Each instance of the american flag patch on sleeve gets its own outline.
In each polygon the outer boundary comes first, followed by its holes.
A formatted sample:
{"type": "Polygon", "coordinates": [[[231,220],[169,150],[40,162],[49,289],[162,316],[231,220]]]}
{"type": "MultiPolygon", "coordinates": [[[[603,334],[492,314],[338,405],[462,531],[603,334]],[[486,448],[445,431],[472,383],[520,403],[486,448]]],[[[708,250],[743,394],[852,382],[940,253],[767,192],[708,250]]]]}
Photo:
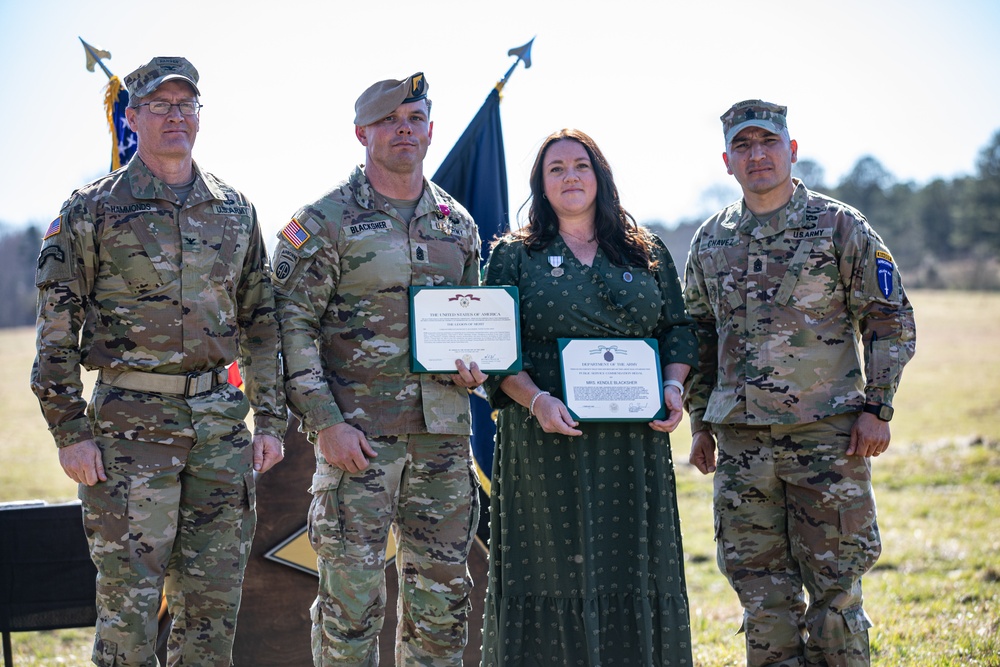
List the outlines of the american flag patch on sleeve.
{"type": "Polygon", "coordinates": [[[43,237],[43,240],[47,239],[60,233],[61,229],[61,216],[53,220],[48,227],[43,237]]]}
{"type": "Polygon", "coordinates": [[[283,229],[281,233],[297,250],[307,241],[310,236],[308,232],[300,226],[297,220],[293,218],[283,229]]]}

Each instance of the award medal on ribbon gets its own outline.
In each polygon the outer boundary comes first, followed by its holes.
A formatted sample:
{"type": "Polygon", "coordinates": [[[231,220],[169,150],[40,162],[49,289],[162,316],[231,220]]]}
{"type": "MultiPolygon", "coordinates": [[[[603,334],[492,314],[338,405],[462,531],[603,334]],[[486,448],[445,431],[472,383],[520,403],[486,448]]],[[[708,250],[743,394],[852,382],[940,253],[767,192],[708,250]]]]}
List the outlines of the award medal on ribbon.
{"type": "Polygon", "coordinates": [[[548,262],[552,268],[551,275],[554,277],[560,277],[564,274],[564,270],[561,266],[564,260],[563,256],[548,256],[548,262]]]}

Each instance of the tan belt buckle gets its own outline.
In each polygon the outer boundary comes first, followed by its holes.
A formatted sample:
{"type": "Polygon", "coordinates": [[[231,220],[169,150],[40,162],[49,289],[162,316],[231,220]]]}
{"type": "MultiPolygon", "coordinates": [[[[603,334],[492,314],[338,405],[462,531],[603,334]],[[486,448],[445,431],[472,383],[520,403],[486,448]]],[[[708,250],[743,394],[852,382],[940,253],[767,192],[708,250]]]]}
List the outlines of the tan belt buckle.
{"type": "Polygon", "coordinates": [[[184,393],[185,397],[192,397],[210,390],[215,386],[213,383],[215,375],[215,371],[211,371],[204,373],[192,373],[187,375],[185,384],[184,393]],[[207,380],[208,387],[203,388],[203,380],[207,380]]]}
{"type": "Polygon", "coordinates": [[[185,388],[184,392],[185,396],[190,397],[211,391],[216,387],[224,383],[228,377],[227,369],[223,368],[221,369],[215,369],[201,373],[191,373],[186,376],[185,388]]]}

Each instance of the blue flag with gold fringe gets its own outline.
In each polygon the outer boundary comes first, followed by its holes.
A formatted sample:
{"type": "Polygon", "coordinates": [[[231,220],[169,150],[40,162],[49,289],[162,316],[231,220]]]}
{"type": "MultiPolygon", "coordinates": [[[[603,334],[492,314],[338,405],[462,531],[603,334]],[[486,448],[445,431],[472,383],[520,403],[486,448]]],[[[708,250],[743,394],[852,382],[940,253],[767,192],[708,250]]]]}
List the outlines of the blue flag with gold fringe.
{"type": "Polygon", "coordinates": [[[137,149],[138,141],[137,135],[132,131],[128,124],[125,113],[129,100],[129,94],[116,75],[112,75],[106,88],[105,97],[105,108],[112,140],[111,172],[128,163],[137,149]]]}
{"type": "MultiPolygon", "coordinates": [[[[508,196],[505,157],[499,110],[500,95],[499,86],[493,89],[480,109],[433,176],[432,180],[459,201],[470,213],[477,224],[482,244],[482,261],[487,260],[491,240],[509,229],[508,196]]],[[[488,479],[491,473],[495,424],[491,409],[483,396],[474,393],[471,397],[473,434],[472,450],[481,475],[488,479]]]]}
{"type": "Polygon", "coordinates": [[[138,141],[137,135],[129,127],[125,113],[129,100],[129,94],[119,78],[111,72],[102,60],[111,58],[111,53],[93,46],[78,37],[85,50],[87,71],[94,72],[97,65],[106,74],[109,80],[105,89],[104,106],[112,141],[110,172],[118,169],[129,161],[137,149],[138,141]]]}

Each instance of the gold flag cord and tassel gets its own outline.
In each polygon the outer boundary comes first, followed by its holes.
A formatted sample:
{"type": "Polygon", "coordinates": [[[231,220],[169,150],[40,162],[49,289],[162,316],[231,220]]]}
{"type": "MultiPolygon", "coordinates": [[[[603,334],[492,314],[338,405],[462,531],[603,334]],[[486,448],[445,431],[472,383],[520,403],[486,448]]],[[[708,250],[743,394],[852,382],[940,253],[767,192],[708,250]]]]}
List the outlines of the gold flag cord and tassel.
{"type": "Polygon", "coordinates": [[[111,75],[105,90],[105,98],[104,100],[106,115],[112,140],[112,161],[111,170],[113,171],[121,167],[119,153],[117,149],[119,142],[118,131],[115,123],[114,114],[114,105],[122,88],[122,84],[117,75],[111,75]]]}

